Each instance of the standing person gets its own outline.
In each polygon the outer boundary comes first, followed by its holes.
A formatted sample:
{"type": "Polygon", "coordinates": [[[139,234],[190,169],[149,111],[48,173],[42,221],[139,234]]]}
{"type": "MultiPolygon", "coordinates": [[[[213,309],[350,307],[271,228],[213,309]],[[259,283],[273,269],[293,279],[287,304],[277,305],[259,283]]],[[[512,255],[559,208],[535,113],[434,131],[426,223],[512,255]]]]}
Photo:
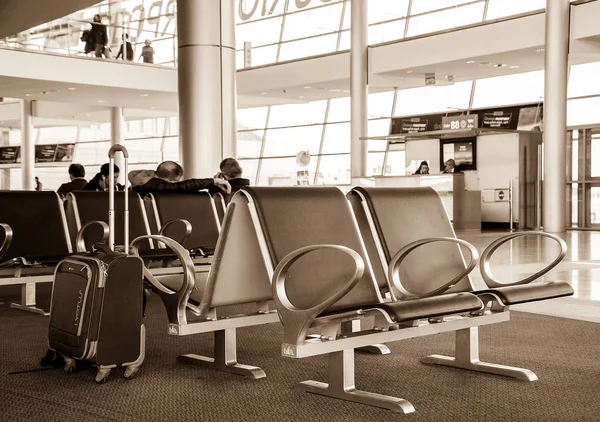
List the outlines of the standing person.
{"type": "Polygon", "coordinates": [[[38,177],[35,177],[35,190],[38,191],[42,191],[43,186],[38,177]]]}
{"type": "Polygon", "coordinates": [[[145,40],[145,44],[142,49],[142,54],[141,52],[140,58],[143,58],[143,63],[148,63],[153,64],[154,62],[154,56],[155,52],[152,46],[151,45],[151,41],[149,40],[145,40]]]}
{"type": "MultiPolygon", "coordinates": [[[[134,59],[134,51],[131,42],[127,41],[129,40],[129,34],[125,34],[126,40],[127,61],[133,61],[134,59]]],[[[118,54],[115,60],[119,60],[122,56],[123,58],[123,45],[122,43],[118,54]]]]}
{"type": "Polygon", "coordinates": [[[96,57],[101,57],[105,52],[105,47],[108,43],[108,39],[107,30],[105,25],[101,23],[101,18],[99,14],[96,14],[93,19],[93,21],[90,33],[96,57]]]}
{"type": "MultiPolygon", "coordinates": [[[[110,168],[107,162],[106,164],[102,165],[99,173],[94,176],[85,187],[84,190],[103,191],[108,190],[109,186],[109,172],[110,168]]],[[[114,178],[116,190],[120,191],[124,191],[124,186],[117,183],[119,175],[119,167],[116,165],[114,165],[114,178]]]]}
{"type": "Polygon", "coordinates": [[[83,190],[87,184],[85,177],[85,169],[83,165],[79,164],[70,164],[68,171],[70,179],[70,182],[62,184],[56,192],[62,195],[70,192],[78,190],[83,190]]]}

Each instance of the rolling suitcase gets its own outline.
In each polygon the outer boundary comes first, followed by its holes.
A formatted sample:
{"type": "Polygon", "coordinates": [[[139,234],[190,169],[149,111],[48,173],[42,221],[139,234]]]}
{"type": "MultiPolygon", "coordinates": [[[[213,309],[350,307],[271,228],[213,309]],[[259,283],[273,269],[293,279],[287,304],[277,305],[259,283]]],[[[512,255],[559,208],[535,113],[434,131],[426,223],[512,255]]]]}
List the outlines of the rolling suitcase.
{"type": "MultiPolygon", "coordinates": [[[[125,157],[125,174],[127,174],[127,150],[117,144],[109,150],[110,175],[109,188],[109,245],[96,244],[91,252],[74,254],[60,262],[56,268],[52,294],[48,336],[49,348],[65,358],[65,371],[72,372],[78,359],[94,363],[98,368],[96,383],[106,382],[112,368],[125,365],[125,377],[130,378],[137,373],[145,355],[145,328],[143,322],[143,261],[137,256],[114,251],[114,187],[113,168],[115,152],[122,151],[125,157]]],[[[128,245],[128,200],[125,192],[125,245],[128,245]]]]}

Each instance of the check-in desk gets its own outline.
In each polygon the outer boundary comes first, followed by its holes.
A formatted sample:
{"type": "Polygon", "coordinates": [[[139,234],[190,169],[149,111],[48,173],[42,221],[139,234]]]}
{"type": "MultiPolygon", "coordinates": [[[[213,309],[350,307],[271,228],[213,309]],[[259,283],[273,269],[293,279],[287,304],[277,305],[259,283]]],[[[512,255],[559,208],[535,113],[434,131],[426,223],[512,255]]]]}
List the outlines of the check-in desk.
{"type": "Polygon", "coordinates": [[[374,176],[375,186],[400,187],[421,187],[428,186],[433,188],[440,196],[448,214],[453,223],[454,229],[458,231],[481,231],[481,191],[469,191],[465,190],[465,178],[463,173],[453,173],[449,174],[429,175],[393,176],[374,176]]]}

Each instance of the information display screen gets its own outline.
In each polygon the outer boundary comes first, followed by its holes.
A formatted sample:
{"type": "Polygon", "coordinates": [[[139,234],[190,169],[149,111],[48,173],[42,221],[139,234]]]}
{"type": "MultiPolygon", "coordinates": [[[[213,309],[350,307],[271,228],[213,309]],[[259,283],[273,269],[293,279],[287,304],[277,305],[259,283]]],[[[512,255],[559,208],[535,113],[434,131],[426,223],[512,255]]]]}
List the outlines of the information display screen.
{"type": "Polygon", "coordinates": [[[454,160],[454,172],[457,172],[467,170],[476,170],[476,137],[470,137],[468,138],[457,138],[446,140],[440,140],[440,168],[442,172],[445,170],[445,165],[448,160],[454,160]]]}
{"type": "Polygon", "coordinates": [[[17,146],[9,146],[5,147],[0,147],[0,164],[13,164],[17,162],[18,151],[19,147],[17,146]]]}

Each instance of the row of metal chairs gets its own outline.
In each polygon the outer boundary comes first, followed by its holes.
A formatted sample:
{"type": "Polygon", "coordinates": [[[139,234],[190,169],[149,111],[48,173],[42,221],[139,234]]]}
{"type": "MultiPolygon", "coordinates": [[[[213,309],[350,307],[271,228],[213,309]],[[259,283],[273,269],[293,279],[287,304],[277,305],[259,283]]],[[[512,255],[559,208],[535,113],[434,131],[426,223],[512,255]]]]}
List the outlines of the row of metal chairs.
{"type": "MultiPolygon", "coordinates": [[[[53,280],[55,265],[63,258],[76,252],[89,251],[96,242],[106,242],[108,235],[108,192],[77,191],[68,194],[63,201],[55,192],[0,191],[0,223],[4,233],[0,239],[0,285],[22,285],[21,302],[10,306],[33,312],[47,314],[36,306],[36,284],[53,280]]],[[[224,214],[225,203],[222,197],[211,198],[208,193],[186,194],[159,193],[148,195],[143,200],[136,192],[128,192],[130,208],[129,213],[130,218],[129,233],[131,239],[145,235],[165,234],[176,239],[194,255],[198,256],[197,263],[209,262],[215,248],[221,225],[220,215],[224,214]]],[[[160,242],[147,241],[139,245],[142,254],[149,260],[172,262],[172,257],[160,242]]],[[[124,218],[122,213],[125,193],[117,193],[115,197],[116,213],[115,241],[118,245],[123,243],[124,218]]],[[[163,274],[172,270],[162,269],[163,274]]]]}
{"type": "MultiPolygon", "coordinates": [[[[573,290],[567,282],[532,283],[557,265],[566,254],[566,243],[557,236],[534,232],[513,233],[492,243],[480,254],[470,243],[457,239],[439,196],[431,188],[355,188],[345,196],[338,188],[314,187],[246,187],[235,195],[227,209],[210,268],[199,271],[185,250],[172,241],[167,242],[182,264],[180,273],[157,275],[147,268],[145,277],[162,299],[167,313],[169,334],[180,336],[214,332],[214,357],[188,355],[180,357],[182,361],[260,379],[266,375],[261,368],[239,364],[236,355],[236,329],[281,321],[284,329],[281,356],[295,359],[329,354],[329,382],[305,381],[300,386],[304,391],[408,413],[415,410],[408,400],[356,390],[354,375],[354,350],[365,347],[385,353],[384,343],[445,332],[456,332],[455,357],[428,356],[421,362],[456,367],[533,381],[538,377],[530,370],[483,362],[479,358],[478,327],[508,321],[510,305],[573,295],[573,290]],[[532,235],[550,238],[558,243],[560,250],[556,258],[541,271],[518,282],[504,283],[496,279],[490,268],[491,255],[503,244],[517,237],[532,235]],[[468,274],[477,267],[488,287],[477,290],[468,274]],[[231,305],[252,305],[249,311],[231,314],[231,305]],[[469,251],[470,257],[466,264],[461,247],[469,251]],[[187,317],[190,311],[199,317],[190,322],[187,317]],[[372,327],[360,324],[365,320],[373,321],[372,327]]],[[[157,236],[140,236],[132,242],[138,245],[157,236]]]]}

